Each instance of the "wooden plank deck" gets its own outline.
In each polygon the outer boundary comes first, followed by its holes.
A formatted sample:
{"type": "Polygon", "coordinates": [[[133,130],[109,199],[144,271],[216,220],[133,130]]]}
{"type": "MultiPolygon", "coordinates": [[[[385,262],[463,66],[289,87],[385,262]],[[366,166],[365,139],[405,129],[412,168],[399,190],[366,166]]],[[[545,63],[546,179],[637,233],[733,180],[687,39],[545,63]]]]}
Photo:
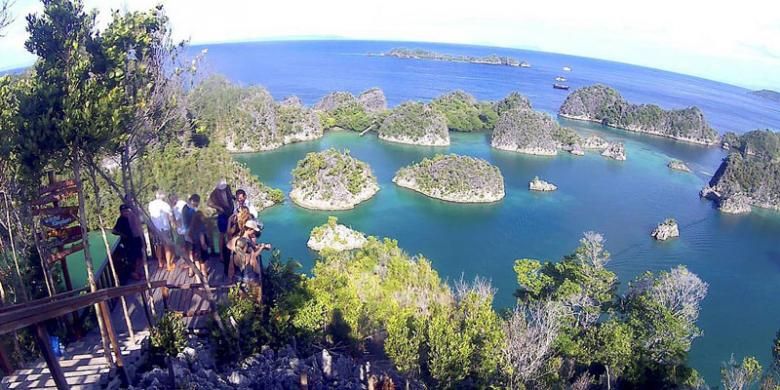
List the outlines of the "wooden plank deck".
{"type": "MultiPolygon", "coordinates": [[[[59,361],[69,385],[74,389],[118,388],[119,382],[118,375],[108,366],[104,356],[98,330],[94,329],[84,338],[67,346],[64,355],[59,361]]],[[[143,346],[149,335],[149,327],[144,305],[140,293],[126,298],[135,338],[134,342],[130,341],[121,303],[117,303],[111,314],[112,321],[125,365],[131,375],[134,365],[142,361],[143,346]]],[[[202,296],[203,290],[196,288],[191,289],[171,289],[167,301],[167,309],[185,314],[185,322],[191,332],[203,332],[208,324],[208,315],[187,316],[187,314],[204,314],[211,309],[207,300],[202,296]]],[[[0,385],[4,389],[22,389],[55,388],[54,382],[43,359],[15,371],[11,376],[4,377],[0,385]]],[[[185,286],[198,282],[188,276],[188,269],[182,260],[177,261],[177,268],[170,273],[163,269],[158,269],[156,260],[149,260],[149,269],[151,281],[166,280],[168,285],[185,286]]],[[[209,283],[217,285],[226,283],[222,264],[218,259],[210,259],[209,264],[209,283]]],[[[155,313],[159,316],[164,311],[163,289],[155,289],[149,302],[154,304],[155,313]]],[[[228,290],[220,289],[214,292],[216,299],[224,299],[228,290]]]]}

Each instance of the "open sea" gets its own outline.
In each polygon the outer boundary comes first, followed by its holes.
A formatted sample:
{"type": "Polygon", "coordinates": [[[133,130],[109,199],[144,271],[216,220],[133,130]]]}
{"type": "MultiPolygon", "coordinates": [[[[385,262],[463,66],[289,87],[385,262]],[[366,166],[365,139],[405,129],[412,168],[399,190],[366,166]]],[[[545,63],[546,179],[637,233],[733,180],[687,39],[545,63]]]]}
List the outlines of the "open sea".
{"type": "MultiPolygon", "coordinates": [[[[556,157],[538,157],[492,150],[487,134],[452,134],[452,146],[442,148],[407,146],[381,142],[372,134],[362,137],[354,133],[330,132],[320,140],[291,145],[271,152],[237,155],[263,182],[289,193],[292,167],[308,152],[330,148],[349,149],[354,156],[370,164],[382,188],[376,197],[347,212],[313,212],[298,207],[288,201],[261,214],[266,227],[263,238],[310,269],[315,255],[305,247],[310,230],[335,214],[341,222],[372,235],[395,238],[406,251],[429,258],[442,277],[451,280],[489,277],[497,289],[496,307],[512,307],[516,280],[511,266],[518,257],[556,260],[575,249],[583,232],[591,230],[603,233],[613,260],[607,266],[618,274],[623,285],[644,271],[660,271],[683,263],[710,285],[698,323],[704,332],[690,351],[690,363],[703,374],[709,385],[718,385],[720,363],[731,356],[756,355],[765,365],[769,361],[771,341],[780,327],[780,213],[758,211],[741,217],[722,214],[697,195],[726,154],[719,149],[691,145],[653,136],[634,134],[587,123],[559,120],[584,135],[592,133],[627,143],[628,161],[612,161],[592,152],[581,158],[564,153],[556,157]],[[502,202],[486,205],[466,205],[441,202],[391,184],[395,170],[430,155],[449,152],[481,157],[500,167],[505,179],[507,196],[502,202]],[[678,220],[682,237],[668,242],[655,242],[648,233],[668,216],[678,220]],[[536,175],[559,186],[554,193],[529,193],[528,182],[536,175]],[[672,157],[686,162],[695,173],[673,172],[665,166],[672,157]]],[[[278,100],[294,94],[310,105],[330,91],[345,90],[356,94],[371,87],[382,87],[391,107],[409,99],[427,101],[447,91],[461,89],[483,100],[496,100],[515,90],[529,97],[535,109],[555,114],[568,92],[552,89],[554,76],[564,75],[572,89],[600,82],[616,88],[632,103],[654,103],[668,109],[698,105],[716,130],[742,132],[760,128],[780,129],[780,104],[752,96],[747,89],[693,77],[619,63],[540,52],[472,46],[416,43],[349,41],[292,41],[226,44],[192,47],[193,52],[208,48],[205,67],[239,83],[264,85],[278,100]],[[383,52],[394,47],[418,47],[445,53],[481,56],[490,54],[509,55],[532,63],[532,68],[524,68],[375,57],[366,54],[383,52]],[[562,66],[571,66],[573,72],[561,72],[562,66]]]]}

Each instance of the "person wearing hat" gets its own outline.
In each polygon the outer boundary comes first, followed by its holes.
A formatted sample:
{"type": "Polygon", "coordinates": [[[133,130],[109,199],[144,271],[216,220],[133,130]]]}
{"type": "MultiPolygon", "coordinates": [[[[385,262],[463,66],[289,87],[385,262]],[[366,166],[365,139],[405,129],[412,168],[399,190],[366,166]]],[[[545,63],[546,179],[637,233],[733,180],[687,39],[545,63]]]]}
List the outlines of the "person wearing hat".
{"type": "Polygon", "coordinates": [[[234,196],[225,178],[219,181],[210,195],[208,200],[207,205],[215,210],[217,214],[217,224],[220,235],[219,242],[219,252],[222,258],[226,271],[229,260],[226,249],[226,236],[229,220],[235,209],[234,196]]]}
{"type": "Polygon", "coordinates": [[[243,283],[247,286],[249,291],[260,304],[262,296],[262,264],[261,255],[262,251],[272,249],[271,244],[264,243],[258,244],[255,240],[262,234],[263,224],[253,219],[249,219],[245,224],[240,236],[234,239],[235,241],[233,245],[234,249],[228,272],[228,280],[233,280],[237,277],[239,283],[243,283]]]}

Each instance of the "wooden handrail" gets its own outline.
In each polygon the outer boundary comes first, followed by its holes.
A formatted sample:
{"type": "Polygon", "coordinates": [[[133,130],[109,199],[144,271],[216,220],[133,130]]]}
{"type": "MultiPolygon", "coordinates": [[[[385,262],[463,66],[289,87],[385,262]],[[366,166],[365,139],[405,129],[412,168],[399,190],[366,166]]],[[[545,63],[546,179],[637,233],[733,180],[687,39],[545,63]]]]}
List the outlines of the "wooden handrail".
{"type": "MultiPolygon", "coordinates": [[[[122,296],[138,293],[149,289],[146,283],[137,283],[132,285],[104,289],[78,296],[50,302],[45,302],[26,307],[0,314],[0,334],[5,334],[50,319],[65,315],[74,311],[102,302],[122,296]]],[[[150,283],[152,289],[160,288],[166,286],[166,281],[155,281],[150,283]]]]}
{"type": "Polygon", "coordinates": [[[81,288],[56,294],[50,297],[41,298],[41,299],[20,303],[3,307],[0,307],[0,314],[37,304],[48,302],[55,301],[76,295],[78,295],[89,290],[86,286],[81,288]]]}

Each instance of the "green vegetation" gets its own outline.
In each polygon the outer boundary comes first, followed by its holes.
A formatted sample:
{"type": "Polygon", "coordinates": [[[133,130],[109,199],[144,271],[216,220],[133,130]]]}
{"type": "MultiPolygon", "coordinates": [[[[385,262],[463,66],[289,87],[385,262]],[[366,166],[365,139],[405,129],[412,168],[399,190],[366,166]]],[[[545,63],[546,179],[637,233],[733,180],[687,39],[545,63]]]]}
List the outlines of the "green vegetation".
{"type": "MultiPolygon", "coordinates": [[[[374,110],[370,102],[361,102],[355,96],[348,92],[333,92],[320,100],[313,108],[319,113],[322,124],[325,129],[338,128],[346,130],[359,131],[363,131],[381,122],[384,115],[383,110],[374,110]]],[[[371,89],[365,93],[372,93],[371,89]]]]}
{"type": "Polygon", "coordinates": [[[753,156],[770,160],[780,160],[780,134],[769,130],[754,130],[740,135],[730,132],[726,133],[723,137],[723,145],[740,153],[744,156],[753,156]]]}
{"type": "Polygon", "coordinates": [[[266,89],[259,86],[242,87],[234,84],[222,76],[216,75],[207,78],[193,89],[188,96],[190,114],[194,119],[197,138],[196,143],[202,144],[211,142],[226,146],[230,151],[255,151],[272,149],[293,142],[322,137],[322,128],[319,117],[310,110],[299,104],[291,104],[277,103],[266,89]]]}
{"type": "Polygon", "coordinates": [[[221,317],[229,324],[227,332],[220,332],[217,326],[212,324],[209,337],[215,347],[215,356],[220,365],[230,365],[241,361],[245,358],[261,351],[263,345],[278,348],[297,341],[302,344],[302,349],[310,348],[305,344],[311,342],[311,336],[305,327],[298,326],[294,321],[305,321],[305,315],[299,313],[305,303],[311,299],[308,291],[305,286],[305,277],[299,273],[300,264],[292,260],[282,262],[279,250],[272,252],[271,259],[263,270],[262,304],[253,293],[244,287],[238,286],[232,288],[229,292],[227,301],[219,306],[218,310],[221,317]]]}
{"type": "Polygon", "coordinates": [[[384,120],[378,130],[379,138],[397,141],[407,141],[412,143],[433,144],[449,144],[449,136],[446,123],[447,119],[438,111],[432,109],[430,105],[416,102],[405,102],[394,109],[384,120]]]}
{"type": "Polygon", "coordinates": [[[733,151],[724,160],[709,182],[709,186],[702,191],[703,196],[713,197],[722,204],[731,198],[742,199],[754,206],[780,210],[780,134],[766,130],[756,130],[738,136],[733,133],[727,133],[722,141],[733,151]]]}
{"type": "Polygon", "coordinates": [[[569,95],[560,109],[560,114],[569,117],[595,121],[611,126],[632,131],[645,132],[707,145],[715,144],[718,139],[718,133],[707,124],[703,114],[698,108],[693,107],[677,110],[664,110],[655,105],[641,105],[629,104],[615,89],[602,85],[595,85],[578,89],[569,95]]]}
{"type": "Polygon", "coordinates": [[[493,109],[498,117],[499,116],[511,110],[516,109],[532,109],[531,103],[528,98],[521,94],[517,92],[511,92],[508,96],[501,100],[493,104],[493,109]]]}
{"type": "Polygon", "coordinates": [[[187,340],[186,334],[187,330],[181,314],[174,312],[165,312],[151,331],[150,339],[151,353],[159,359],[166,357],[176,356],[183,351],[186,346],[187,340]]]}
{"type": "Polygon", "coordinates": [[[472,157],[451,154],[449,155],[437,155],[432,158],[427,158],[415,164],[400,169],[396,174],[393,180],[399,185],[406,186],[430,196],[446,200],[469,202],[494,201],[503,197],[504,193],[504,182],[503,177],[499,169],[484,160],[472,157]]]}
{"type": "Polygon", "coordinates": [[[378,190],[377,181],[367,164],[350,156],[348,151],[340,152],[334,149],[319,152],[308,153],[304,159],[299,162],[292,172],[293,179],[291,196],[296,202],[305,206],[324,202],[334,205],[348,205],[353,206],[363,200],[360,196],[371,195],[378,190]]]}
{"type": "Polygon", "coordinates": [[[568,142],[572,139],[577,138],[576,134],[568,130],[562,130],[558,124],[547,114],[527,109],[518,108],[504,112],[498,120],[491,137],[491,146],[499,149],[516,151],[533,154],[556,155],[559,141],[568,142]]]}
{"type": "Polygon", "coordinates": [[[474,97],[462,91],[458,90],[441,96],[435,99],[431,103],[432,107],[444,114],[447,119],[447,125],[450,130],[468,132],[487,130],[492,128],[498,116],[489,103],[479,104],[474,97]]]}
{"type": "Polygon", "coordinates": [[[545,332],[556,340],[542,356],[547,356],[544,364],[539,364],[536,372],[525,374],[523,380],[531,379],[543,387],[552,387],[557,381],[567,379],[561,377],[560,360],[573,361],[575,373],[594,366],[603,367],[608,388],[613,381],[630,387],[655,388],[698,382],[698,375],[684,364],[692,341],[700,332],[696,325],[700,302],[706,294],[707,284],[681,266],[658,274],[647,273],[633,281],[624,297],[616,294],[617,276],[605,267],[609,260],[609,254],[604,250],[602,237],[594,233],[586,233],[579,248],[571,255],[558,262],[541,262],[529,259],[517,260],[515,267],[520,287],[517,293],[520,301],[534,316],[539,315],[535,310],[557,313],[552,317],[534,318],[539,332],[545,332]]]}

